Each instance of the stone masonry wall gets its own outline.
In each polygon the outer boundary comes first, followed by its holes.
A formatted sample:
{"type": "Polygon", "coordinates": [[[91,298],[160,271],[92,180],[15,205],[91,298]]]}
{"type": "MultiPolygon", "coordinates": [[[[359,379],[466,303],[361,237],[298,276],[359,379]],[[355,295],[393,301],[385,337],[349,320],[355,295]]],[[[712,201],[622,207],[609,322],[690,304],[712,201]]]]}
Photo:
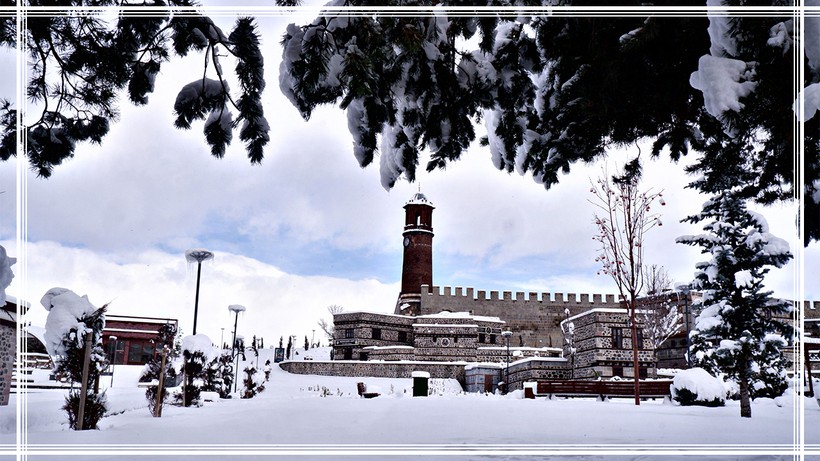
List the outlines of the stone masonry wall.
{"type": "Polygon", "coordinates": [[[0,324],[0,405],[8,405],[12,378],[12,373],[16,356],[16,327],[4,324],[0,324]]]}
{"type": "Polygon", "coordinates": [[[279,364],[280,368],[290,373],[299,374],[307,374],[329,376],[408,378],[410,378],[413,371],[425,371],[430,373],[431,378],[445,378],[456,379],[463,387],[465,383],[464,376],[466,363],[414,362],[382,362],[360,361],[286,361],[279,364]]]}
{"type": "Polygon", "coordinates": [[[804,319],[820,319],[820,301],[808,302],[810,301],[804,301],[803,306],[803,313],[804,319]]]}
{"type": "MultiPolygon", "coordinates": [[[[632,377],[632,347],[631,328],[627,327],[629,316],[626,312],[605,312],[595,311],[571,320],[575,324],[574,341],[576,352],[572,358],[567,347],[563,353],[574,367],[572,378],[578,379],[593,378],[597,374],[605,378],[612,377],[614,373],[613,366],[622,368],[624,377],[632,377]],[[613,344],[613,328],[621,328],[623,340],[620,349],[613,344]]],[[[652,366],[654,357],[649,340],[645,337],[638,352],[639,364],[642,368],[652,366]]]]}
{"type": "Polygon", "coordinates": [[[441,290],[438,286],[429,287],[423,284],[422,289],[420,315],[434,314],[446,310],[454,312],[470,312],[474,315],[499,317],[513,333],[511,344],[529,347],[563,347],[563,335],[559,328],[560,321],[566,318],[565,309],[569,309],[572,316],[594,308],[616,308],[621,307],[613,295],[603,295],[573,294],[551,293],[496,292],[476,291],[472,288],[456,287],[454,291],[446,286],[441,290]]]}
{"type": "MultiPolygon", "coordinates": [[[[530,358],[510,364],[509,371],[509,385],[508,390],[523,389],[523,382],[539,380],[564,380],[569,379],[570,375],[567,359],[562,358],[530,358]]],[[[506,376],[506,370],[501,368],[502,378],[506,376]]]]}

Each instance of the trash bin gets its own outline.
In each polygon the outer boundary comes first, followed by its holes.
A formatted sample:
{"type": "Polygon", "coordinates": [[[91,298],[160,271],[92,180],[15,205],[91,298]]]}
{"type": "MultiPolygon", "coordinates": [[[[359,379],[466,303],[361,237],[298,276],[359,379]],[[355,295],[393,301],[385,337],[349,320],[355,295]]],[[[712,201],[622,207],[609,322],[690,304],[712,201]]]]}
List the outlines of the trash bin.
{"type": "Polygon", "coordinates": [[[428,372],[420,371],[414,371],[410,374],[413,380],[413,396],[415,397],[419,396],[423,397],[428,396],[429,392],[429,381],[430,375],[428,372]]]}
{"type": "Polygon", "coordinates": [[[534,399],[535,397],[535,393],[537,385],[537,383],[533,382],[525,382],[524,384],[523,382],[524,392],[524,398],[527,399],[534,399]]]}

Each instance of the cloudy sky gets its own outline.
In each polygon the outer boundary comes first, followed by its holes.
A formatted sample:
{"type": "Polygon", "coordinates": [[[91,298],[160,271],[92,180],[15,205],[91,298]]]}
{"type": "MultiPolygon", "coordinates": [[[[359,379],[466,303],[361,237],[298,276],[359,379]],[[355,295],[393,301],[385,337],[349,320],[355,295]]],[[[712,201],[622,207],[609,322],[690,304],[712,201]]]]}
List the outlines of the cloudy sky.
{"type": "MultiPolygon", "coordinates": [[[[110,314],[176,317],[187,334],[192,327],[196,269],[183,258],[186,249],[203,247],[215,252],[215,260],[203,264],[198,329],[217,342],[223,332],[228,338],[234,322],[226,306],[240,303],[248,309],[239,319],[239,334],[263,336],[270,345],[282,335],[312,336],[328,305],[339,304],[350,310],[392,312],[399,291],[404,203],[420,188],[434,204],[434,284],[473,287],[477,289],[574,293],[616,293],[612,280],[596,274],[593,209],[589,202],[589,178],[600,176],[602,165],[578,165],[549,192],[526,176],[502,173],[493,168],[488,150],[475,144],[463,158],[442,171],[419,174],[419,183],[400,182],[389,193],[380,186],[378,165],[362,170],[356,163],[344,113],[336,107],[323,107],[306,123],[278,90],[279,40],[288,22],[304,23],[313,17],[260,17],[268,85],[263,99],[272,134],[262,165],[250,165],[238,140],[221,161],[210,156],[198,123],[189,132],[173,129],[173,102],[181,86],[201,75],[202,56],[190,56],[164,65],[148,105],[136,108],[123,100],[120,119],[101,145],[79,145],[75,158],[58,167],[47,181],[27,172],[23,197],[16,197],[18,162],[0,162],[0,236],[0,244],[25,261],[13,267],[18,277],[7,293],[31,302],[30,322],[43,326],[46,314],[38,300],[50,287],[61,286],[89,296],[95,306],[110,302],[110,314]],[[17,206],[25,198],[27,242],[19,243],[15,229],[17,206]]],[[[646,262],[665,266],[676,283],[691,280],[700,250],[673,243],[676,236],[700,232],[697,227],[679,223],[680,219],[699,210],[705,198],[683,188],[691,179],[667,158],[647,162],[645,188],[664,189],[663,226],[649,232],[646,248],[646,262]]],[[[775,234],[790,240],[794,251],[804,251],[794,237],[794,211],[786,205],[763,209],[775,234]]],[[[768,285],[778,296],[794,298],[794,277],[802,272],[797,264],[772,272],[768,285]]],[[[820,298],[817,283],[820,250],[815,243],[805,254],[807,298],[820,298]]],[[[0,52],[0,98],[14,95],[14,53],[0,52]]],[[[634,147],[611,154],[610,162],[622,161],[638,151],[634,147]]],[[[234,17],[214,18],[227,31],[234,17]]]]}

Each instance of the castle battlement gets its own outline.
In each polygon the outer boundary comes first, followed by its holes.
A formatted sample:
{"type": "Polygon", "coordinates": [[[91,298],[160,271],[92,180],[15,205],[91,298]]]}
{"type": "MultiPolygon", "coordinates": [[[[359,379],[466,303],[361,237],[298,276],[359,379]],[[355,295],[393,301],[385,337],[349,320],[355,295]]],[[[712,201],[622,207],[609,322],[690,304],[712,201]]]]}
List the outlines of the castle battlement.
{"type": "Polygon", "coordinates": [[[464,300],[487,301],[502,301],[516,303],[541,303],[556,304],[560,303],[595,306],[604,304],[611,305],[616,304],[616,298],[614,294],[592,294],[591,299],[589,294],[537,292],[524,292],[476,290],[472,287],[429,286],[425,284],[421,286],[421,296],[426,297],[455,298],[464,298],[464,300]]]}

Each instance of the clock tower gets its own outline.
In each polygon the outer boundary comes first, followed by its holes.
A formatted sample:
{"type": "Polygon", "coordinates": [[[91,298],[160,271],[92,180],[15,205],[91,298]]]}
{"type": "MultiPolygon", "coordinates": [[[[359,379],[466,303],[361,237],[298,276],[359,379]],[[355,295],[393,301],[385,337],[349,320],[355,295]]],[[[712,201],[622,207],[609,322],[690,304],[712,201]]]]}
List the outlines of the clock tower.
{"type": "Polygon", "coordinates": [[[434,208],[425,195],[420,192],[414,195],[405,205],[405,226],[402,234],[403,244],[403,258],[401,291],[397,302],[396,313],[406,315],[419,315],[421,295],[421,285],[432,286],[432,240],[434,235],[432,225],[432,213],[434,208]]]}

